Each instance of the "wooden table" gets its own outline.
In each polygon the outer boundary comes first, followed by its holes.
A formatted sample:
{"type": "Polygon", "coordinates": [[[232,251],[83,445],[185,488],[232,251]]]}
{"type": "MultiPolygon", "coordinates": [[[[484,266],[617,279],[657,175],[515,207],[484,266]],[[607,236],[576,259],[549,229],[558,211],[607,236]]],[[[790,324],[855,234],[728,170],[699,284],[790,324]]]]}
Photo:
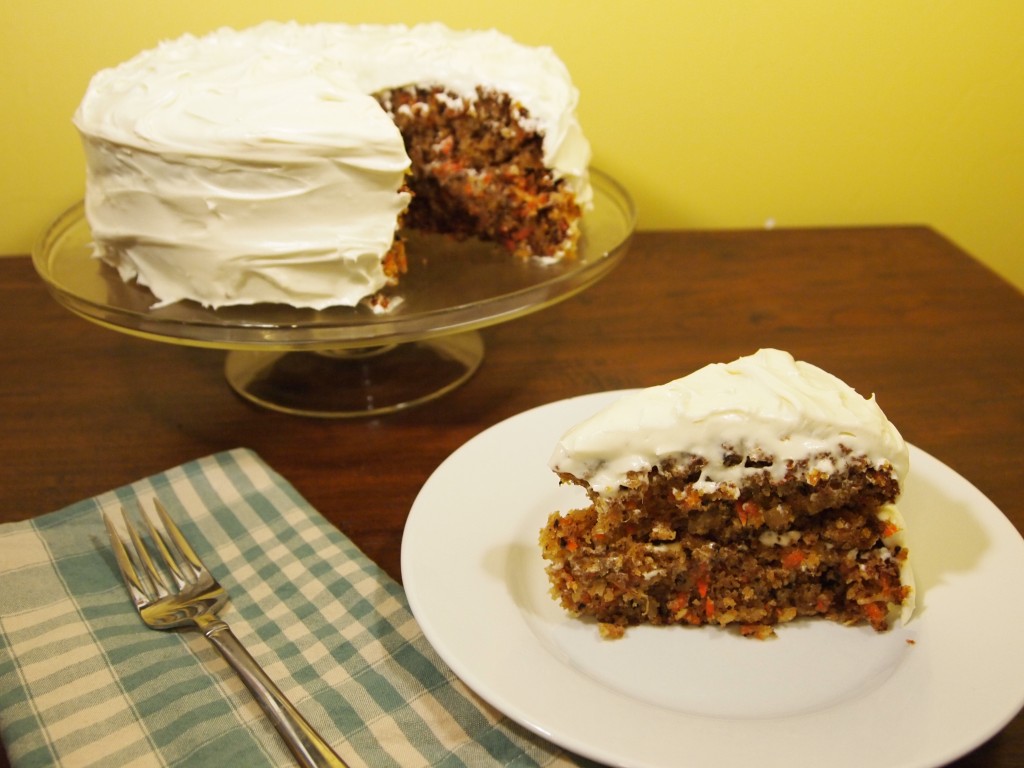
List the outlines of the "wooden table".
{"type": "MultiPolygon", "coordinates": [[[[52,299],[27,258],[0,258],[0,522],[30,518],[209,453],[240,446],[253,448],[387,571],[398,578],[403,523],[420,486],[441,461],[475,433],[525,409],[582,393],[659,384],[714,361],[726,361],[768,345],[783,348],[838,375],[864,394],[872,392],[906,438],[968,478],[1024,531],[1021,466],[1024,447],[1024,303],[1022,294],[934,231],[919,227],[730,232],[655,232],[638,234],[624,263],[593,288],[552,308],[484,331],[487,352],[482,366],[466,384],[431,405],[379,419],[308,420],[263,410],[237,397],[224,382],[224,352],[158,343],[107,330],[70,314],[52,299]]],[[[1024,714],[1020,714],[999,734],[955,765],[1009,768],[1024,765],[1024,714]]],[[[1007,585],[1009,599],[1019,599],[1019,585],[1007,585]]]]}

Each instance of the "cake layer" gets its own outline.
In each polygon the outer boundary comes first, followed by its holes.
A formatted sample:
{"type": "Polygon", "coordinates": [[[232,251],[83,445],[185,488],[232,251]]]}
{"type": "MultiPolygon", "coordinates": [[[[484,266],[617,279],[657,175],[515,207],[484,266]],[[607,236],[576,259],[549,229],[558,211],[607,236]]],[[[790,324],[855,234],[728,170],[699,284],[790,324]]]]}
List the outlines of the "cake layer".
{"type": "Polygon", "coordinates": [[[539,536],[554,596],[570,614],[590,617],[603,624],[606,635],[636,624],[738,625],[743,633],[766,638],[774,626],[801,617],[820,617],[847,624],[866,623],[881,632],[896,618],[907,621],[915,605],[902,517],[894,504],[876,501],[887,493],[859,491],[872,484],[858,470],[833,479],[835,504],[807,507],[802,493],[768,493],[756,486],[743,488],[736,500],[729,494],[700,495],[687,480],[687,472],[656,471],[646,480],[635,484],[643,491],[564,514],[553,513],[539,536]]]}

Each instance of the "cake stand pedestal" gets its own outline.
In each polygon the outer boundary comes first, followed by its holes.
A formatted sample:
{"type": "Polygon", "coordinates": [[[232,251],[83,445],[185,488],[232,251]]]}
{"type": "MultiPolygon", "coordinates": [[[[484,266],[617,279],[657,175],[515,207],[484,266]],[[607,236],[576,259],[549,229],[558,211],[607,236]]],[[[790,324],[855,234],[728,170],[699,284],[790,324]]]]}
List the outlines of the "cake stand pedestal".
{"type": "Polygon", "coordinates": [[[157,308],[155,297],[144,287],[122,281],[115,270],[91,256],[91,235],[81,202],[59,215],[33,248],[33,263],[56,300],[75,314],[110,329],[156,341],[226,350],[225,375],[229,384],[241,396],[265,408],[311,417],[346,417],[379,415],[406,409],[447,394],[470,378],[482,361],[485,350],[479,329],[532,313],[573,296],[608,274],[626,254],[635,226],[635,209],[629,194],[609,176],[593,169],[594,207],[584,215],[578,256],[554,263],[513,258],[499,246],[474,239],[459,241],[447,236],[407,233],[408,272],[390,297],[390,310],[377,313],[364,306],[314,310],[267,304],[209,309],[188,300],[157,308]]]}
{"type": "Polygon", "coordinates": [[[359,349],[315,352],[294,352],[228,351],[224,372],[230,386],[243,397],[264,407],[297,415],[326,417],[380,415],[419,405],[448,393],[470,378],[482,362],[485,347],[479,332],[471,331],[455,335],[423,339],[415,342],[359,349]]]}

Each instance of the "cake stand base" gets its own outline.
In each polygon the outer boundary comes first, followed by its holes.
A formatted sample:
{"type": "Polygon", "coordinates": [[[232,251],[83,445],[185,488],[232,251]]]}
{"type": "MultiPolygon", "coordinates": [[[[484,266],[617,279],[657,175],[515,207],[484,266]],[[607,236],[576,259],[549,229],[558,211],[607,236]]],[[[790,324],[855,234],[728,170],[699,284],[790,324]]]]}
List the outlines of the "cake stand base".
{"type": "Polygon", "coordinates": [[[265,408],[295,415],[323,418],[345,418],[375,416],[399,411],[433,400],[455,389],[471,377],[482,361],[485,346],[478,331],[471,331],[452,335],[434,337],[418,341],[376,347],[323,351],[284,351],[272,352],[235,350],[227,353],[225,375],[231,387],[244,398],[265,408]]]}

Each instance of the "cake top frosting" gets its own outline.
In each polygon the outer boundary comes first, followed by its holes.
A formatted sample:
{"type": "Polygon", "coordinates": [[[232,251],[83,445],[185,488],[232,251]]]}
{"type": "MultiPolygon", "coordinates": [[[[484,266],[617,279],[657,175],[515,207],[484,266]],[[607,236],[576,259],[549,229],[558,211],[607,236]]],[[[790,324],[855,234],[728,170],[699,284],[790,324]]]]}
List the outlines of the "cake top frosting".
{"type": "Polygon", "coordinates": [[[577,120],[578,93],[564,64],[550,48],[526,46],[495,30],[453,30],[441,24],[389,25],[302,24],[270,21],[242,30],[222,28],[200,38],[189,34],[167,41],[93,77],[73,121],[87,135],[144,150],[164,152],[178,148],[195,156],[242,152],[271,161],[297,145],[361,153],[368,163],[394,163],[403,146],[397,130],[371,96],[380,90],[415,85],[441,85],[465,99],[475,98],[477,86],[491,87],[509,94],[528,111],[528,119],[542,134],[545,162],[569,183],[585,206],[591,192],[586,180],[591,150],[577,120]]]}
{"type": "Polygon", "coordinates": [[[629,393],[605,409],[568,431],[557,445],[551,460],[551,469],[584,480],[596,494],[613,494],[631,471],[644,471],[671,457],[694,454],[707,460],[700,483],[736,483],[745,472],[765,471],[723,462],[723,445],[742,455],[772,456],[774,460],[768,471],[777,477],[785,473],[788,464],[811,459],[811,467],[830,473],[850,457],[864,457],[873,467],[889,467],[901,484],[908,469],[908,448],[897,430],[888,420],[873,397],[865,398],[838,378],[781,350],[765,349],[729,363],[712,364],[669,383],[629,393]]]}

